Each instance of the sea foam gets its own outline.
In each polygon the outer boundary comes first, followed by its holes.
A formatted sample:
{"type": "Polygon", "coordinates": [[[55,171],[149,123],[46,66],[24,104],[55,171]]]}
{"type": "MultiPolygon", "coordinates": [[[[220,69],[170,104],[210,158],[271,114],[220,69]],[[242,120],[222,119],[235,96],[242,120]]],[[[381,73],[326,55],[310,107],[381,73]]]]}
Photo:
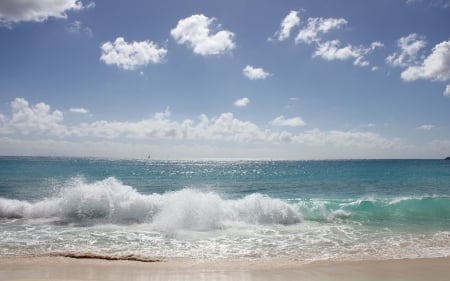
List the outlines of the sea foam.
{"type": "Polygon", "coordinates": [[[90,183],[80,179],[74,179],[54,197],[35,202],[22,201],[10,199],[0,198],[0,218],[23,218],[27,219],[46,218],[54,218],[62,223],[72,223],[82,225],[105,224],[123,224],[146,223],[159,230],[169,230],[186,229],[203,231],[223,228],[235,223],[258,224],[281,224],[286,225],[298,223],[302,220],[302,216],[294,207],[283,201],[260,194],[252,194],[240,199],[228,200],[223,198],[215,192],[204,192],[189,188],[160,194],[141,194],[132,187],[124,184],[113,177],[90,183]]]}

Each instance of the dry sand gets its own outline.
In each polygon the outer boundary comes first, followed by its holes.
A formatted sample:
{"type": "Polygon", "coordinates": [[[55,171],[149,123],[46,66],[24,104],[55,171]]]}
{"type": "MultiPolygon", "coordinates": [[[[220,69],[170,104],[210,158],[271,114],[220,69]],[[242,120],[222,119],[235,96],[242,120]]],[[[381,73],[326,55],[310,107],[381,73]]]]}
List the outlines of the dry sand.
{"type": "Polygon", "coordinates": [[[115,261],[110,261],[94,259],[78,259],[63,257],[34,257],[32,258],[0,258],[0,280],[140,280],[282,280],[294,280],[323,281],[331,280],[362,281],[374,280],[443,281],[450,280],[450,258],[414,259],[371,261],[341,262],[317,262],[306,264],[275,260],[237,261],[174,260],[159,262],[115,261]]]}

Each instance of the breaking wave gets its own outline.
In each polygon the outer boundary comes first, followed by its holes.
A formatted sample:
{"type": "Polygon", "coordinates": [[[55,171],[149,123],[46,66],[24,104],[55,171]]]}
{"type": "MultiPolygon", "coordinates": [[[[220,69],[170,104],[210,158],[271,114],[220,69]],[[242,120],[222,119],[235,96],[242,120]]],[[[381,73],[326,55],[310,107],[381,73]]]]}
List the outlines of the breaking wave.
{"type": "Polygon", "coordinates": [[[0,218],[40,219],[44,218],[53,219],[58,223],[85,226],[100,224],[149,224],[155,230],[169,231],[186,230],[206,231],[226,228],[238,224],[263,225],[293,225],[305,220],[323,223],[353,221],[360,223],[374,223],[389,226],[397,224],[430,226],[446,230],[450,225],[450,196],[435,196],[383,198],[367,198],[334,200],[330,199],[297,199],[283,200],[258,193],[254,193],[239,199],[227,199],[214,192],[206,192],[188,188],[161,194],[142,194],[132,187],[122,183],[113,177],[89,183],[79,178],[74,178],[54,196],[34,202],[0,198],[0,218]]]}
{"type": "Polygon", "coordinates": [[[288,225],[298,223],[302,220],[302,216],[294,207],[279,199],[275,199],[261,194],[251,194],[241,199],[227,200],[213,192],[203,192],[192,189],[184,189],[177,191],[158,194],[145,195],[138,192],[133,188],[122,183],[113,177],[87,184],[83,179],[75,179],[65,188],[61,190],[57,196],[34,202],[0,198],[0,218],[24,218],[28,219],[45,218],[54,218],[63,223],[73,223],[82,225],[105,224],[122,224],[145,223],[152,224],[156,229],[165,230],[190,229],[203,231],[223,228],[232,223],[261,224],[279,224],[288,225]]]}

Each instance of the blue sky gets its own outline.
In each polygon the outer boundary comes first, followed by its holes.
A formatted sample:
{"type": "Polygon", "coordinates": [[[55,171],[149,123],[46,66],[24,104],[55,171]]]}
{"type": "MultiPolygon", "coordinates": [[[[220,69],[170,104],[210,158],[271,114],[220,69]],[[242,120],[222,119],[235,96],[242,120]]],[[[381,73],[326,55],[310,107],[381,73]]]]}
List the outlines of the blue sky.
{"type": "Polygon", "coordinates": [[[442,158],[450,153],[450,0],[311,1],[126,1],[28,0],[24,1],[4,0],[0,5],[0,154],[140,158],[150,155],[159,159],[202,159],[206,158],[277,159],[391,158],[442,158]]]}

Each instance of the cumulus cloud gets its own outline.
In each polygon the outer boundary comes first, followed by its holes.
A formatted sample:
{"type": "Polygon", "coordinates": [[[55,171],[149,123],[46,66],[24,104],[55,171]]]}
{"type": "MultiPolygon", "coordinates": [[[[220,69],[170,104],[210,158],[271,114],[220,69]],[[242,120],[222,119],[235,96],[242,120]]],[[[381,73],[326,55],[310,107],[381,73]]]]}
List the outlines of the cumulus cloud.
{"type": "Polygon", "coordinates": [[[280,29],[274,34],[277,40],[282,41],[290,37],[290,34],[292,29],[300,24],[300,18],[298,14],[298,11],[290,11],[288,15],[283,19],[280,25],[280,29]]]}
{"type": "MultiPolygon", "coordinates": [[[[0,3],[0,23],[10,24],[27,21],[40,22],[44,21],[51,17],[56,18],[67,18],[67,12],[79,10],[85,8],[80,0],[48,0],[44,1],[40,0],[2,0],[0,3]]],[[[92,3],[85,7],[92,7],[92,3]]]]}
{"type": "Polygon", "coordinates": [[[183,140],[209,140],[243,142],[249,142],[268,141],[268,133],[261,129],[256,125],[250,122],[237,119],[232,113],[223,113],[216,118],[210,120],[206,115],[201,115],[198,122],[188,119],[178,122],[170,119],[170,112],[156,114],[151,118],[135,122],[120,122],[98,121],[91,123],[84,123],[73,129],[74,134],[80,137],[93,136],[93,137],[110,139],[124,138],[135,139],[160,139],[183,140]]]}
{"type": "Polygon", "coordinates": [[[73,113],[86,114],[90,113],[88,112],[90,111],[84,108],[70,108],[69,111],[73,113]]]}
{"type": "Polygon", "coordinates": [[[431,54],[423,60],[420,64],[407,67],[401,74],[401,79],[408,81],[412,81],[420,79],[425,79],[435,81],[446,81],[450,80],[450,39],[449,41],[445,41],[438,44],[434,47],[431,54]]]}
{"type": "Polygon", "coordinates": [[[151,41],[139,41],[141,42],[134,41],[130,43],[126,42],[123,37],[119,37],[113,42],[107,42],[102,44],[101,49],[102,52],[100,60],[109,65],[115,65],[125,70],[131,70],[148,65],[150,63],[162,63],[167,53],[167,50],[163,48],[159,48],[156,44],[151,41]]]}
{"type": "MultiPolygon", "coordinates": [[[[343,18],[328,18],[316,17],[316,18],[307,18],[307,24],[300,30],[295,39],[296,44],[304,43],[309,45],[314,43],[315,48],[312,57],[319,57],[328,61],[339,60],[353,60],[353,64],[357,66],[369,66],[370,64],[366,56],[378,48],[384,47],[384,44],[378,41],[372,42],[370,46],[356,46],[349,44],[342,46],[340,40],[323,40],[324,35],[334,30],[339,30],[348,24],[347,20],[343,18]]],[[[372,70],[376,70],[378,68],[372,68],[372,70]]]]}
{"type": "Polygon", "coordinates": [[[243,75],[250,79],[250,80],[254,80],[265,79],[271,75],[271,74],[267,72],[262,68],[256,68],[252,66],[248,65],[243,69],[243,75]]]}
{"type": "MultiPolygon", "coordinates": [[[[211,119],[202,114],[197,120],[185,119],[181,121],[172,120],[171,113],[168,108],[163,112],[156,113],[150,117],[136,122],[102,120],[70,126],[63,124],[63,115],[61,111],[55,110],[51,111],[50,106],[44,103],[39,103],[33,106],[28,103],[25,99],[17,98],[11,104],[12,113],[10,117],[0,114],[0,135],[43,135],[46,139],[52,137],[62,137],[66,140],[72,138],[80,140],[90,140],[95,139],[116,141],[137,140],[155,141],[168,140],[183,142],[184,141],[202,141],[258,144],[267,145],[275,145],[284,144],[317,146],[330,145],[341,147],[375,147],[382,148],[391,147],[399,144],[399,140],[385,138],[375,133],[355,131],[323,131],[315,129],[295,134],[290,132],[265,129],[260,127],[252,122],[238,119],[230,112],[223,113],[216,117],[211,119]]],[[[304,121],[298,117],[288,118],[281,116],[271,121],[276,126],[299,126],[304,125],[304,121]]]]}
{"type": "Polygon", "coordinates": [[[177,26],[171,30],[171,34],[178,44],[185,44],[192,48],[194,53],[205,56],[210,55],[217,55],[222,54],[235,48],[235,44],[233,40],[234,36],[233,32],[226,30],[221,30],[214,33],[213,29],[215,29],[212,25],[216,18],[209,18],[202,14],[197,14],[186,18],[179,20],[177,26]]]}
{"type": "Polygon", "coordinates": [[[247,106],[250,102],[250,100],[246,97],[239,99],[234,102],[234,105],[238,107],[243,107],[247,106]]]}
{"type": "Polygon", "coordinates": [[[427,43],[424,37],[414,33],[408,35],[397,40],[398,51],[390,55],[386,59],[386,61],[389,65],[397,67],[407,67],[417,63],[419,58],[420,51],[425,47],[427,43]]]}
{"type": "MultiPolygon", "coordinates": [[[[434,46],[431,52],[428,56],[423,55],[422,49],[426,46],[427,43],[423,37],[414,33],[407,36],[400,38],[397,43],[399,50],[386,58],[386,62],[391,65],[404,68],[401,74],[401,79],[405,81],[414,81],[420,79],[435,81],[450,81],[450,40],[439,43],[434,46]]],[[[450,92],[449,85],[447,85],[443,93],[446,96],[450,96],[450,92]]]]}
{"type": "Polygon", "coordinates": [[[308,23],[306,27],[300,30],[298,34],[295,39],[295,43],[304,43],[309,44],[320,41],[320,35],[325,34],[334,29],[339,29],[348,23],[346,19],[340,18],[308,18],[308,23]]]}
{"type": "Polygon", "coordinates": [[[307,124],[299,117],[286,118],[285,116],[281,115],[270,121],[269,124],[276,126],[285,126],[294,127],[303,126],[307,124]]]}
{"type": "Polygon", "coordinates": [[[365,56],[377,48],[384,46],[379,42],[373,42],[370,47],[355,47],[350,44],[344,47],[340,47],[340,40],[333,40],[331,41],[327,41],[323,43],[318,43],[316,51],[313,53],[313,57],[320,57],[326,60],[332,61],[333,60],[345,60],[354,59],[353,64],[359,66],[368,66],[370,63],[366,60],[365,56]]]}
{"type": "Polygon", "coordinates": [[[20,98],[16,98],[11,104],[12,116],[9,118],[4,117],[3,123],[0,132],[7,133],[18,133],[27,135],[32,133],[43,134],[48,134],[54,136],[62,136],[67,135],[68,132],[66,127],[62,124],[63,118],[63,113],[58,110],[51,111],[50,106],[44,103],[38,103],[31,107],[26,99],[20,98]]]}

